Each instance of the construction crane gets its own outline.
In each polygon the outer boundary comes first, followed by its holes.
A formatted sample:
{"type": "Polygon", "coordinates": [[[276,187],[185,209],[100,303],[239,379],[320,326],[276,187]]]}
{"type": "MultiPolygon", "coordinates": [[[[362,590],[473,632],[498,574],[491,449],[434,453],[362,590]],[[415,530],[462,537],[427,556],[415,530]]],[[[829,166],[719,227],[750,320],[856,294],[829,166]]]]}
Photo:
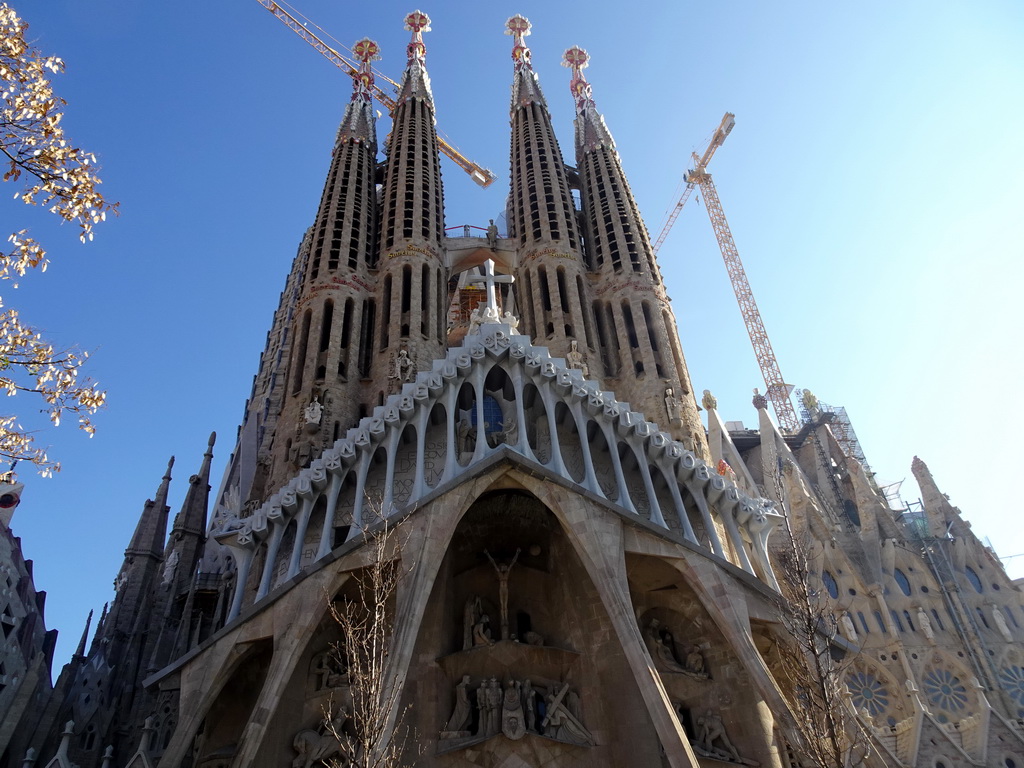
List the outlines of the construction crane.
{"type": "MultiPolygon", "coordinates": [[[[340,52],[330,46],[290,13],[273,0],[255,0],[331,62],[354,78],[358,73],[358,66],[340,52]]],[[[475,183],[485,188],[495,181],[496,177],[493,172],[480,166],[467,158],[441,137],[438,136],[439,150],[465,171],[475,183]]],[[[374,83],[373,89],[377,98],[393,117],[397,102],[393,96],[374,83]]],[[[383,80],[392,86],[397,94],[398,83],[373,69],[375,77],[383,80]]]]}
{"type": "Polygon", "coordinates": [[[702,156],[692,153],[695,168],[687,173],[685,179],[687,186],[670,214],[655,243],[654,250],[656,254],[695,187],[700,187],[713,230],[718,241],[725,265],[767,388],[766,396],[773,405],[780,425],[785,431],[796,432],[801,427],[790,397],[792,387],[785,383],[771,345],[713,181],[707,170],[708,163],[734,127],[736,117],[731,113],[726,113],[702,156]]]}

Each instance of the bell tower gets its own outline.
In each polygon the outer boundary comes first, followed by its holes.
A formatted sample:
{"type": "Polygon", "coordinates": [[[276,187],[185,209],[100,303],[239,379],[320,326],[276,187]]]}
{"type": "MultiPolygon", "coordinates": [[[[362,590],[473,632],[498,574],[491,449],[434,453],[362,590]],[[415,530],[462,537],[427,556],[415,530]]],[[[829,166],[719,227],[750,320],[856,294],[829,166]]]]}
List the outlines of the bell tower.
{"type": "Polygon", "coordinates": [[[592,304],[603,368],[611,390],[666,428],[705,459],[709,459],[707,443],[676,328],[676,323],[644,224],[626,178],[613,139],[594,102],[591,86],[582,73],[590,58],[584,49],[575,46],[566,51],[562,63],[573,71],[570,86],[576,105],[575,136],[576,158],[580,176],[585,237],[592,271],[597,279],[592,304]]]}
{"type": "Polygon", "coordinates": [[[432,93],[426,66],[423,33],[430,30],[430,17],[416,10],[405,18],[405,28],[413,34],[407,49],[408,61],[400,86],[387,152],[382,199],[376,297],[380,313],[379,332],[375,340],[371,374],[373,391],[367,394],[370,407],[382,403],[384,398],[411,377],[417,366],[440,356],[446,344],[447,278],[443,253],[443,192],[432,93]]]}
{"type": "Polygon", "coordinates": [[[567,170],[553,129],[546,101],[531,63],[531,53],[524,41],[532,28],[527,18],[517,15],[506,21],[506,33],[514,38],[512,54],[514,66],[511,100],[511,185],[508,216],[509,235],[519,250],[516,292],[522,326],[535,342],[547,346],[555,356],[563,357],[570,351],[573,340],[596,356],[595,341],[588,308],[586,275],[583,252],[567,170]]]}

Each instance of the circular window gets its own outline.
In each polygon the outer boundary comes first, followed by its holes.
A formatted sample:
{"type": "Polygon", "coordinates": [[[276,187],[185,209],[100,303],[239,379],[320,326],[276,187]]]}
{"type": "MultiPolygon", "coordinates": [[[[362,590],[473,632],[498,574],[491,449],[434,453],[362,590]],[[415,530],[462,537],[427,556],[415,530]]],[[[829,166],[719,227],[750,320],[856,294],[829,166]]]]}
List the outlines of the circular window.
{"type": "Polygon", "coordinates": [[[873,717],[880,715],[889,707],[889,693],[879,680],[872,674],[858,671],[847,675],[847,686],[851,693],[853,704],[858,711],[865,710],[873,717]]]}
{"type": "Polygon", "coordinates": [[[911,586],[908,578],[901,569],[895,569],[894,574],[894,578],[904,595],[909,596],[911,595],[911,586]]]}
{"type": "Polygon", "coordinates": [[[948,670],[940,668],[929,670],[923,678],[923,688],[927,698],[932,705],[948,712],[958,714],[966,710],[968,695],[965,687],[958,677],[948,670]]]}

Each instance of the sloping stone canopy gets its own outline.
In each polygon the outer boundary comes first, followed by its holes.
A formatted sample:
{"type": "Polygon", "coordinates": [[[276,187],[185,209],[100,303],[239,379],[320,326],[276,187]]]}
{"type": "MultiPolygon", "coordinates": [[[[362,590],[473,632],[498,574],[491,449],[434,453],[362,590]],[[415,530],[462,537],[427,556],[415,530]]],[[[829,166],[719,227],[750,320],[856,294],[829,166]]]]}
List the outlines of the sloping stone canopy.
{"type": "Polygon", "coordinates": [[[735,564],[778,589],[765,549],[769,534],[781,518],[770,500],[750,497],[644,416],[559,359],[503,323],[487,323],[403,386],[248,517],[233,519],[211,534],[235,553],[239,570],[228,620],[239,616],[256,549],[265,543],[267,550],[253,602],[265,599],[275,581],[292,577],[302,568],[312,510],[321,497],[327,501],[313,562],[329,555],[343,486],[354,484],[354,501],[348,514],[350,538],[364,529],[368,480],[373,475],[382,494],[381,513],[388,517],[413,507],[433,490],[458,480],[499,450],[510,450],[631,514],[638,515],[735,564]],[[444,459],[437,464],[426,461],[428,431],[436,434],[444,459]],[[484,411],[489,398],[491,408],[500,408],[500,432],[484,411]],[[281,556],[288,558],[285,572],[274,572],[281,556]],[[399,450],[415,434],[415,447],[399,450]],[[629,476],[642,478],[642,485],[627,483],[629,476]],[[395,481],[405,473],[404,491],[395,481]],[[284,536],[294,521],[294,535],[284,536]]]}

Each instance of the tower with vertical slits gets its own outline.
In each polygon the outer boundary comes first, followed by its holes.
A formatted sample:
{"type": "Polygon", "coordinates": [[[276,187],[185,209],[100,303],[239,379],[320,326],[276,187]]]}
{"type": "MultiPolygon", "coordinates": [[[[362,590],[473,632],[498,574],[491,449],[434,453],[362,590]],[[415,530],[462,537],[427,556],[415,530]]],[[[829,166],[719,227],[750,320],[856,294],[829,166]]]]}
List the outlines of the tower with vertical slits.
{"type": "Polygon", "coordinates": [[[443,194],[433,98],[425,61],[424,32],[429,31],[430,18],[418,10],[406,16],[406,27],[413,35],[407,49],[407,64],[401,82],[388,145],[381,206],[376,296],[380,319],[373,350],[368,397],[370,405],[378,405],[396,388],[408,367],[398,366],[399,357],[410,359],[413,368],[438,356],[445,347],[446,315],[448,296],[443,250],[444,224],[443,194]]]}
{"type": "Polygon", "coordinates": [[[666,427],[699,455],[708,456],[706,439],[678,335],[676,323],[646,229],[624,173],[612,136],[595,104],[590,86],[583,73],[590,57],[582,48],[574,47],[565,51],[563,64],[572,70],[571,90],[576,103],[575,138],[576,158],[580,177],[584,232],[590,269],[595,281],[592,306],[604,374],[618,395],[666,427]]]}
{"type": "Polygon", "coordinates": [[[514,37],[512,56],[514,65],[511,99],[511,186],[507,216],[509,233],[518,251],[515,292],[522,326],[536,342],[547,345],[554,354],[565,355],[573,339],[588,350],[590,359],[596,359],[596,343],[588,307],[588,291],[582,245],[567,170],[555,135],[546,101],[531,63],[531,52],[523,40],[530,32],[530,24],[523,16],[514,16],[506,23],[506,33],[514,37]]]}

